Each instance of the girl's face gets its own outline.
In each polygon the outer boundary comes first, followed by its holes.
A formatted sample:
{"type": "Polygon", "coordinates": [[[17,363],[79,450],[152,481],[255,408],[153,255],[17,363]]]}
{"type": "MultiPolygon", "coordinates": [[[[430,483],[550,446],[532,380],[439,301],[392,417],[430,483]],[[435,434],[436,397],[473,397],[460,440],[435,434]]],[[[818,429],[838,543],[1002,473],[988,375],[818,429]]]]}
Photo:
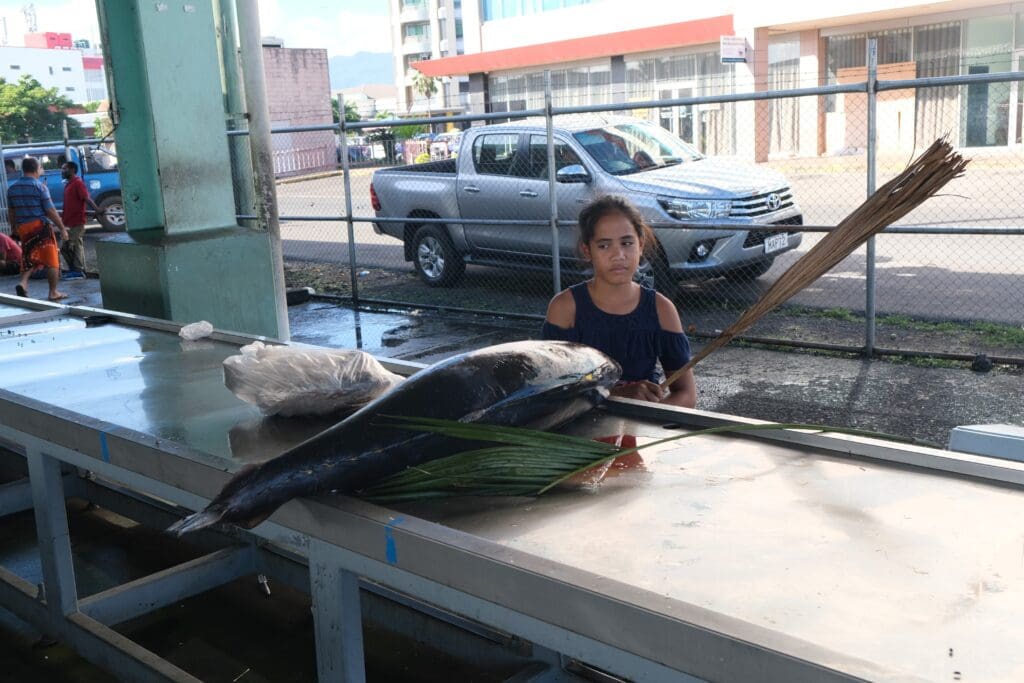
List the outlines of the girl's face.
{"type": "Polygon", "coordinates": [[[585,258],[592,263],[595,278],[615,284],[631,281],[639,265],[643,246],[635,227],[625,215],[613,211],[597,221],[592,239],[581,247],[585,258]]]}

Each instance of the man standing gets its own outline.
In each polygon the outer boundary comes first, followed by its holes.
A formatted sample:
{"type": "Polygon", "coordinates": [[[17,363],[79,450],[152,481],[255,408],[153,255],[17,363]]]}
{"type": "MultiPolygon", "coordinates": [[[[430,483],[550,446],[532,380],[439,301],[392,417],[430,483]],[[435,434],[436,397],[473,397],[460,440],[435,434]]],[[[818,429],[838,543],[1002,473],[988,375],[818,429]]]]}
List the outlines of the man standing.
{"type": "Polygon", "coordinates": [[[64,191],[63,204],[63,222],[69,234],[60,249],[68,265],[68,271],[62,279],[79,279],[85,277],[85,260],[84,237],[86,220],[86,205],[90,206],[97,215],[102,213],[90,196],[83,180],[78,174],[78,165],[72,161],[67,161],[62,168],[62,175],[67,181],[64,191]]]}
{"type": "Polygon", "coordinates": [[[17,296],[27,297],[28,281],[33,270],[45,269],[49,287],[49,301],[59,301],[68,297],[57,289],[59,277],[59,255],[53,228],[47,218],[60,229],[62,239],[68,239],[67,230],[55,208],[45,183],[39,181],[39,162],[31,157],[25,157],[22,162],[22,176],[9,186],[7,195],[9,220],[13,232],[21,243],[23,255],[21,281],[16,287],[17,296]]]}

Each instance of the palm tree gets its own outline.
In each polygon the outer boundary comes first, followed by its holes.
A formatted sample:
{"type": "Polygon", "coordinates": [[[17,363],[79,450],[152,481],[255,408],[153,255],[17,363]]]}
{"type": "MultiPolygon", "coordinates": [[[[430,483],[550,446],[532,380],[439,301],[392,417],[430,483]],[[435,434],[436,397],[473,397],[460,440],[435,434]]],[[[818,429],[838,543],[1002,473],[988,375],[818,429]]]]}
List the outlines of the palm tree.
{"type": "Polygon", "coordinates": [[[414,77],[413,84],[414,90],[425,97],[427,102],[428,118],[432,118],[431,105],[431,98],[438,92],[438,79],[426,75],[421,72],[417,71],[414,77]]]}

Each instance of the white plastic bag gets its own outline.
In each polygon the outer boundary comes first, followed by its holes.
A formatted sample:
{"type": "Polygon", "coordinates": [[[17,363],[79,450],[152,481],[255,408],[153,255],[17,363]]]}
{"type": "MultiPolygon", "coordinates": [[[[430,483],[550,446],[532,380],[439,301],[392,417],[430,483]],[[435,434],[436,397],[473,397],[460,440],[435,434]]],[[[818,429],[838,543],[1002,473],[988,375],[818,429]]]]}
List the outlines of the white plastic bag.
{"type": "Polygon", "coordinates": [[[310,349],[286,346],[266,345],[260,341],[240,348],[241,354],[223,360],[225,384],[238,398],[258,406],[265,414],[287,416],[328,413],[343,410],[354,410],[369,402],[402,380],[401,376],[388,371],[371,355],[362,351],[343,349],[310,349]]]}
{"type": "Polygon", "coordinates": [[[214,328],[211,323],[205,320],[185,325],[179,330],[179,336],[186,341],[195,341],[207,337],[212,334],[214,328]]]}

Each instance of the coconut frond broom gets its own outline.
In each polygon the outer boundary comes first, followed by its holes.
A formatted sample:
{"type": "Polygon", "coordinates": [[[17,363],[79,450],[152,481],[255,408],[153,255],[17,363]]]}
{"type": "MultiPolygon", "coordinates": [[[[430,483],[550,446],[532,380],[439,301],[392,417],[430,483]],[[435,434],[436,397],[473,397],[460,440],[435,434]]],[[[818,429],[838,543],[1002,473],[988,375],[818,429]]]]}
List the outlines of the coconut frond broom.
{"type": "Polygon", "coordinates": [[[665,389],[700,361],[752,326],[765,315],[814,282],[873,236],[904,216],[934,195],[951,180],[962,175],[968,161],[953,149],[946,137],[937,140],[901,173],[876,191],[797,261],[752,305],[730,326],[693,356],[689,362],[666,379],[661,386],[665,389]]]}

